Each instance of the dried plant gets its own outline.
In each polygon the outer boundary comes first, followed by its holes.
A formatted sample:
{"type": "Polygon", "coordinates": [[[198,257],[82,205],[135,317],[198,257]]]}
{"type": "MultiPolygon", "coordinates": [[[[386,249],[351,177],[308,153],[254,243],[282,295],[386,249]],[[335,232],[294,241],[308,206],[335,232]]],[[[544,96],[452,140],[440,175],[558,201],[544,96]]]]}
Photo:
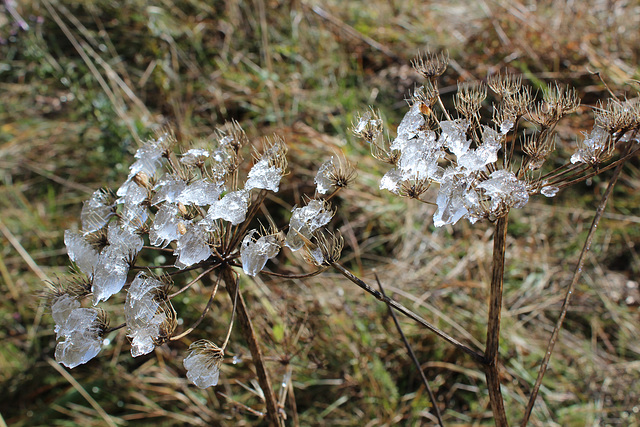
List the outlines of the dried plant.
{"type": "MultiPolygon", "coordinates": [[[[415,89],[409,101],[409,110],[398,126],[395,138],[387,144],[381,119],[372,109],[357,117],[352,132],[369,145],[372,156],[393,166],[381,179],[380,188],[401,196],[437,205],[433,220],[435,226],[453,225],[464,218],[474,223],[487,219],[495,224],[492,279],[490,287],[486,345],[482,351],[465,346],[440,331],[436,333],[472,356],[485,370],[490,399],[496,425],[505,426],[507,422],[501,390],[498,356],[508,215],[511,209],[523,207],[536,193],[552,198],[563,188],[581,182],[607,169],[615,168],[618,174],[623,163],[640,149],[640,115],[637,101],[610,100],[596,108],[595,124],[579,143],[576,151],[567,162],[554,157],[556,145],[555,128],[561,119],[579,109],[580,101],[575,90],[555,83],[548,85],[537,103],[533,100],[531,89],[523,85],[521,77],[508,75],[495,75],[488,78],[488,83],[460,84],[454,99],[455,112],[447,111],[439,95],[436,78],[444,72],[445,55],[420,55],[413,61],[414,69],[426,79],[424,85],[415,89]],[[487,85],[496,94],[497,102],[493,107],[492,124],[481,123],[481,113],[487,93],[487,85]],[[618,159],[611,161],[615,148],[621,144],[625,147],[618,159]],[[549,171],[543,168],[546,163],[561,164],[549,171]]],[[[582,266],[580,265],[565,299],[563,310],[549,345],[548,356],[552,350],[574,286],[582,266]]],[[[526,424],[548,362],[548,357],[541,364],[540,373],[522,424],[526,424]]],[[[600,215],[610,192],[609,188],[599,209],[600,215]]],[[[589,239],[582,254],[588,251],[589,239]]],[[[598,226],[595,220],[592,231],[598,226]]],[[[610,188],[617,177],[615,173],[610,188]]]]}

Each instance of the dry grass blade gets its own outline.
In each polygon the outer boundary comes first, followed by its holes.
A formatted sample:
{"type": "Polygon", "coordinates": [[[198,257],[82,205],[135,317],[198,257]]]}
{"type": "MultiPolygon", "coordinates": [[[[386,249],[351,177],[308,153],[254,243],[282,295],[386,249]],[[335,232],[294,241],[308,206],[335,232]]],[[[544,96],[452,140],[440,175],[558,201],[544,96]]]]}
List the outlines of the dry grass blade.
{"type": "MultiPolygon", "coordinates": [[[[387,304],[388,312],[392,317],[395,326],[402,339],[403,342],[415,366],[418,371],[429,396],[436,417],[440,426],[443,427],[444,425],[440,411],[436,399],[419,361],[411,345],[406,337],[391,306],[387,304]]],[[[376,274],[376,280],[383,296],[386,296],[382,284],[376,274]]]]}
{"type": "Polygon", "coordinates": [[[113,419],[104,410],[95,400],[62,366],[49,357],[46,358],[47,363],[51,366],[63,376],[87,401],[101,417],[109,427],[117,427],[117,425],[113,419]]]}

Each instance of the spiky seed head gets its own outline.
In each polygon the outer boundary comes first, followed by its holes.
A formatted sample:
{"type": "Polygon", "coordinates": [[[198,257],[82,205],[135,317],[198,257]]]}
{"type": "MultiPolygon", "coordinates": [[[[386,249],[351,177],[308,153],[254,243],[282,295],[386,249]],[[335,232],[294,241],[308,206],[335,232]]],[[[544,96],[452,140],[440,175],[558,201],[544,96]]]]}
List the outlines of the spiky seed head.
{"type": "Polygon", "coordinates": [[[303,255],[304,259],[309,263],[318,267],[327,267],[339,261],[344,244],[344,240],[339,231],[334,234],[330,232],[323,233],[321,232],[315,233],[314,238],[315,242],[307,242],[305,245],[305,251],[303,255]]]}
{"type": "Polygon", "coordinates": [[[522,76],[517,76],[510,74],[502,75],[501,73],[497,73],[487,77],[487,84],[491,90],[502,97],[506,97],[515,95],[522,87],[522,76]]]}
{"type": "Polygon", "coordinates": [[[413,180],[403,181],[400,186],[398,190],[398,195],[409,198],[414,199],[420,200],[422,195],[429,189],[431,182],[427,179],[421,179],[419,180],[413,180]]]}
{"type": "Polygon", "coordinates": [[[486,99],[487,93],[487,87],[483,82],[477,83],[466,83],[458,83],[458,90],[454,99],[454,105],[456,109],[463,117],[468,118],[477,117],[479,112],[482,107],[482,102],[486,99]]]}
{"type": "Polygon", "coordinates": [[[166,315],[164,321],[160,324],[159,329],[159,335],[153,340],[155,345],[159,346],[163,344],[169,340],[173,335],[178,324],[177,319],[177,314],[175,310],[169,301],[166,301],[158,307],[158,312],[162,312],[166,315]]]}
{"type": "Polygon", "coordinates": [[[449,62],[449,57],[448,52],[434,53],[427,51],[418,54],[416,58],[411,61],[411,63],[414,69],[427,80],[431,81],[432,83],[445,72],[449,62]]]}
{"type": "Polygon", "coordinates": [[[542,166],[547,157],[555,148],[555,144],[556,136],[554,132],[546,133],[531,134],[524,137],[523,150],[528,155],[527,166],[529,170],[537,170],[542,166]]]}

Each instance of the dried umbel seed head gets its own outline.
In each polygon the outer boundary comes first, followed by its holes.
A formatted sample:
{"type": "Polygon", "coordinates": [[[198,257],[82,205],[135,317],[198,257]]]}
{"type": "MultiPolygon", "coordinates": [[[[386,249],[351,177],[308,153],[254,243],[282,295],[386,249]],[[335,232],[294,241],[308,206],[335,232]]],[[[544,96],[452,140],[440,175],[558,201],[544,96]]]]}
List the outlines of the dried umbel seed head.
{"type": "Polygon", "coordinates": [[[157,346],[161,345],[168,341],[173,336],[178,324],[177,319],[177,314],[170,302],[166,302],[161,304],[158,311],[164,313],[165,317],[162,323],[159,325],[158,336],[154,338],[154,344],[157,346]]]}
{"type": "Polygon", "coordinates": [[[527,168],[530,170],[536,170],[540,168],[549,154],[555,149],[555,142],[556,136],[554,132],[533,134],[524,137],[523,150],[527,155],[527,168]]]}
{"type": "Polygon", "coordinates": [[[508,97],[512,96],[518,92],[522,87],[522,77],[510,74],[502,75],[499,73],[487,77],[487,84],[492,91],[499,95],[503,97],[508,97]]]}
{"type": "Polygon", "coordinates": [[[319,169],[314,180],[317,186],[317,192],[321,194],[327,194],[331,189],[335,190],[347,187],[357,175],[356,171],[352,164],[346,160],[343,156],[332,156],[329,160],[322,164],[319,169]]]}
{"type": "Polygon", "coordinates": [[[482,102],[486,99],[487,93],[487,86],[481,82],[479,83],[462,83],[458,84],[458,90],[454,99],[454,105],[457,111],[464,117],[469,119],[474,118],[478,119],[479,117],[478,113],[482,107],[482,102]]]}
{"type": "Polygon", "coordinates": [[[357,114],[355,121],[352,125],[352,132],[357,136],[361,138],[368,143],[372,144],[376,142],[381,135],[383,130],[383,123],[379,113],[372,109],[361,114],[357,114]]]}
{"type": "Polygon", "coordinates": [[[397,194],[403,197],[414,199],[421,200],[421,196],[429,189],[431,182],[427,179],[420,179],[416,180],[411,180],[403,181],[399,187],[397,194]]]}
{"type": "Polygon", "coordinates": [[[426,79],[433,83],[436,79],[444,73],[449,63],[449,56],[447,52],[433,53],[426,51],[423,53],[419,53],[415,59],[411,61],[413,68],[426,79]]]}
{"type": "Polygon", "coordinates": [[[632,130],[640,128],[640,99],[637,98],[632,100],[619,101],[614,99],[608,99],[606,107],[599,103],[595,110],[595,119],[596,125],[606,130],[611,134],[619,133],[620,135],[632,130]]]}
{"type": "Polygon", "coordinates": [[[216,132],[218,141],[220,147],[231,147],[237,155],[242,147],[249,143],[249,140],[244,131],[237,121],[234,120],[225,124],[223,127],[216,132]]]}
{"type": "Polygon", "coordinates": [[[185,358],[183,363],[187,371],[187,377],[193,384],[202,389],[217,385],[219,379],[220,367],[224,357],[224,350],[216,345],[212,342],[207,340],[200,340],[191,344],[189,348],[190,354],[185,358]]]}
{"type": "Polygon", "coordinates": [[[314,238],[315,242],[306,240],[305,245],[305,251],[303,255],[305,260],[311,264],[320,267],[327,267],[339,261],[344,244],[344,240],[341,234],[337,232],[334,234],[329,232],[325,233],[319,232],[321,233],[315,233],[314,238]]]}

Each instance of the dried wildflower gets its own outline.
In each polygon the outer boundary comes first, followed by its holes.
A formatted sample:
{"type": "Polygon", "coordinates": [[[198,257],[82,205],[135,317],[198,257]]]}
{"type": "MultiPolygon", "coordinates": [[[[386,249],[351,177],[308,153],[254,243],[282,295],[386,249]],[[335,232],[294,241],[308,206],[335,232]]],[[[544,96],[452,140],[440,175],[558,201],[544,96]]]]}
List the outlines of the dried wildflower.
{"type": "Polygon", "coordinates": [[[257,161],[250,170],[247,181],[245,183],[244,189],[248,191],[252,189],[263,189],[277,192],[279,187],[280,180],[285,173],[287,165],[286,155],[287,149],[284,143],[281,139],[277,139],[272,143],[267,142],[267,147],[262,155],[255,155],[257,161]]]}
{"type": "Polygon", "coordinates": [[[415,59],[411,61],[413,68],[426,79],[433,82],[444,73],[448,65],[449,61],[448,53],[442,52],[439,54],[426,51],[423,53],[419,53],[415,59]]]}
{"type": "Polygon", "coordinates": [[[200,340],[191,344],[189,348],[190,353],[184,360],[183,364],[187,370],[187,377],[193,384],[202,389],[217,385],[219,379],[220,367],[224,357],[224,350],[220,348],[212,342],[207,340],[200,340]]]}
{"type": "Polygon", "coordinates": [[[347,187],[352,182],[356,175],[356,170],[345,158],[331,156],[332,157],[321,165],[314,180],[317,186],[317,192],[320,194],[326,194],[332,189],[338,189],[347,187]]]}
{"type": "Polygon", "coordinates": [[[486,99],[487,93],[487,86],[481,82],[472,84],[468,83],[458,83],[458,90],[454,99],[454,105],[457,111],[465,118],[470,119],[472,118],[478,120],[479,118],[478,114],[482,106],[482,102],[486,99]]]}
{"type": "Polygon", "coordinates": [[[339,260],[344,246],[344,240],[341,234],[338,232],[336,233],[328,233],[328,238],[325,233],[316,233],[313,240],[316,242],[308,241],[305,245],[304,259],[309,263],[319,267],[328,267],[339,260]]]}
{"type": "Polygon", "coordinates": [[[549,154],[555,150],[555,133],[551,132],[552,133],[536,134],[538,135],[532,134],[524,137],[523,150],[527,155],[527,168],[530,170],[537,170],[542,166],[549,154]]]}
{"type": "Polygon", "coordinates": [[[279,253],[281,246],[277,233],[273,231],[269,234],[265,232],[256,239],[254,236],[258,231],[254,229],[249,231],[242,241],[240,251],[242,264],[244,272],[250,276],[254,276],[260,272],[264,267],[268,259],[274,258],[279,253]]]}
{"type": "Polygon", "coordinates": [[[285,245],[295,251],[303,247],[304,243],[303,238],[310,239],[313,232],[319,228],[325,225],[330,221],[334,214],[329,203],[321,200],[310,200],[307,205],[301,208],[293,208],[292,215],[289,224],[289,230],[286,236],[285,245]]]}
{"type": "Polygon", "coordinates": [[[494,92],[502,97],[511,97],[520,91],[522,87],[522,77],[509,74],[502,75],[499,73],[487,77],[487,84],[490,89],[494,92]]]}

